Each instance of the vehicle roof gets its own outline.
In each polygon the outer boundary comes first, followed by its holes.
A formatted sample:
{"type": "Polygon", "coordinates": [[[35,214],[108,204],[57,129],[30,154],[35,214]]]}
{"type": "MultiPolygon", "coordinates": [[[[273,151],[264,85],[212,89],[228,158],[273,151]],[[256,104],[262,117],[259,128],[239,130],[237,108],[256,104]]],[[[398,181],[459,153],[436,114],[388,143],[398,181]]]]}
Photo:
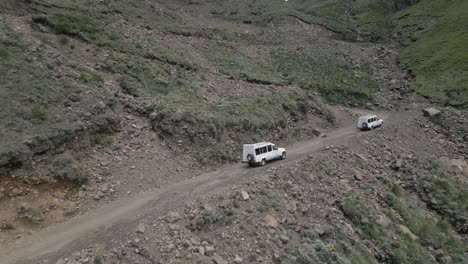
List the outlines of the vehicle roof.
{"type": "Polygon", "coordinates": [[[249,146],[254,146],[263,145],[274,144],[270,142],[258,142],[260,143],[248,144],[243,144],[249,146]]]}
{"type": "Polygon", "coordinates": [[[358,117],[360,118],[372,118],[377,116],[375,115],[365,115],[363,116],[358,117]]]}

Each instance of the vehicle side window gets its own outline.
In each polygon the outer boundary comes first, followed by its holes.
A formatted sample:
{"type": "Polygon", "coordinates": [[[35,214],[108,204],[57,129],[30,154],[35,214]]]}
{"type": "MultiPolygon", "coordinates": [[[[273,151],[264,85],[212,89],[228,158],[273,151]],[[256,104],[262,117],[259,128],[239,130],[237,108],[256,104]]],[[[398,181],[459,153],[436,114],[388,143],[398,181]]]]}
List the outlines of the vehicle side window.
{"type": "Polygon", "coordinates": [[[273,150],[278,150],[278,147],[275,145],[273,145],[273,150]]]}
{"type": "Polygon", "coordinates": [[[262,147],[262,153],[267,153],[267,147],[265,146],[266,147],[262,147]]]}
{"type": "Polygon", "coordinates": [[[268,152],[271,152],[272,150],[272,146],[270,144],[268,147],[268,152]]]}
{"type": "Polygon", "coordinates": [[[260,155],[260,149],[258,148],[256,149],[255,150],[256,155],[260,155]]]}
{"type": "Polygon", "coordinates": [[[367,122],[370,123],[372,122],[372,119],[368,119],[367,122]]]}

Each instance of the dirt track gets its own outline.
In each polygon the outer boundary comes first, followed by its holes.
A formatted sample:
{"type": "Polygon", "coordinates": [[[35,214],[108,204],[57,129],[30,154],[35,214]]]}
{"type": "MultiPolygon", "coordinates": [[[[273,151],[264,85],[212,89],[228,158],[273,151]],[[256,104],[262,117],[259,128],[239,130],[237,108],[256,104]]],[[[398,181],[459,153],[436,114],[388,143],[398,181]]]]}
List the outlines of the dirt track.
{"type": "MultiPolygon", "coordinates": [[[[116,201],[103,208],[96,209],[84,215],[79,216],[69,221],[38,232],[26,241],[21,241],[13,248],[0,248],[0,264],[25,263],[37,263],[41,258],[54,259],[85,247],[92,243],[105,242],[127,230],[131,229],[137,224],[137,220],[149,214],[155,217],[164,216],[168,211],[181,207],[186,203],[198,197],[222,192],[236,184],[240,184],[255,176],[258,171],[265,169],[260,167],[249,168],[242,164],[236,164],[225,168],[168,186],[166,188],[144,193],[116,201]]],[[[324,145],[337,144],[350,138],[363,136],[353,124],[330,132],[324,137],[309,141],[298,143],[288,148],[288,158],[284,161],[278,161],[271,164],[278,165],[294,162],[309,154],[320,151],[324,145]]],[[[389,114],[380,114],[387,120],[386,125],[393,123],[389,114]]],[[[391,117],[398,117],[396,113],[391,117]]]]}

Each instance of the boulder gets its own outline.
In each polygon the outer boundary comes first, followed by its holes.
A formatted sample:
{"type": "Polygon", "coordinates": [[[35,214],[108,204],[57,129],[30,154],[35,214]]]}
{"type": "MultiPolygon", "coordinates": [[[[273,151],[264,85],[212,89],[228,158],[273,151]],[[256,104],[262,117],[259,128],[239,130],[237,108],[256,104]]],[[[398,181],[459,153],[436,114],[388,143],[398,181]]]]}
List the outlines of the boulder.
{"type": "Polygon", "coordinates": [[[210,256],[212,256],[214,254],[215,248],[212,246],[207,245],[206,247],[205,245],[205,255],[210,256]]]}
{"type": "Polygon", "coordinates": [[[280,235],[279,237],[281,241],[282,242],[286,244],[287,243],[290,241],[290,238],[284,235],[280,235]]]}
{"type": "Polygon", "coordinates": [[[465,168],[467,168],[468,166],[467,162],[465,160],[457,159],[451,159],[448,164],[450,169],[457,172],[464,172],[465,168]]]}
{"type": "Polygon", "coordinates": [[[399,228],[402,233],[407,235],[413,240],[417,240],[418,238],[414,233],[405,226],[401,225],[399,225],[399,228]]]}
{"type": "Polygon", "coordinates": [[[199,246],[198,249],[198,253],[203,256],[205,255],[205,250],[203,246],[199,246]]]}
{"type": "Polygon", "coordinates": [[[422,110],[424,116],[429,117],[433,117],[438,115],[442,112],[441,111],[432,107],[427,108],[422,110]]]}
{"type": "Polygon", "coordinates": [[[279,226],[279,224],[276,219],[272,216],[268,214],[269,215],[266,215],[265,219],[265,223],[271,227],[274,228],[278,228],[279,226]]]}
{"type": "Polygon", "coordinates": [[[390,218],[389,218],[385,215],[380,215],[376,222],[382,226],[386,228],[387,227],[388,227],[391,223],[392,222],[390,218]]]}
{"type": "Polygon", "coordinates": [[[235,254],[234,263],[242,263],[243,261],[243,260],[240,256],[236,255],[235,254]]]}
{"type": "Polygon", "coordinates": [[[362,174],[359,170],[355,170],[354,175],[355,179],[360,181],[364,180],[364,178],[362,174]]]}
{"type": "Polygon", "coordinates": [[[144,234],[146,230],[146,225],[144,223],[140,223],[137,227],[136,232],[142,234],[144,234]]]}
{"type": "Polygon", "coordinates": [[[241,191],[241,195],[243,200],[245,201],[249,199],[250,198],[249,194],[245,191],[241,191]]]}
{"type": "Polygon", "coordinates": [[[222,256],[217,255],[213,257],[213,262],[216,264],[228,264],[228,262],[221,257],[222,256]]]}
{"type": "Polygon", "coordinates": [[[173,223],[181,219],[181,217],[179,213],[178,212],[174,212],[172,211],[168,213],[165,218],[166,222],[171,223],[173,223]]]}

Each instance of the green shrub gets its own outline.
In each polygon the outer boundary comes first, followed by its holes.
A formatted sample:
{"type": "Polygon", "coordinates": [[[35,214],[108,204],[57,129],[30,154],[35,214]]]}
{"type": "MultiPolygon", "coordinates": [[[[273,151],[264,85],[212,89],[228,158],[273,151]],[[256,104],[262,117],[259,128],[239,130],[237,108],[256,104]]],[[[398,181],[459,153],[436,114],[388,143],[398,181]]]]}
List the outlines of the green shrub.
{"type": "Polygon", "coordinates": [[[344,215],[351,220],[356,223],[360,223],[361,219],[366,216],[366,210],[364,206],[359,202],[352,198],[346,198],[344,202],[340,204],[340,208],[344,215]]]}
{"type": "Polygon", "coordinates": [[[103,262],[101,257],[99,256],[95,256],[93,262],[95,264],[102,264],[103,262]]]}
{"type": "Polygon", "coordinates": [[[119,83],[124,93],[137,97],[140,96],[140,92],[139,91],[141,86],[138,81],[134,78],[129,76],[125,76],[121,78],[119,83]]]}
{"type": "Polygon", "coordinates": [[[82,83],[89,84],[91,84],[102,85],[104,81],[102,77],[98,74],[90,71],[82,71],[80,74],[79,79],[82,83]]]}
{"type": "Polygon", "coordinates": [[[113,138],[109,136],[110,137],[105,137],[100,143],[102,147],[107,148],[111,146],[114,142],[114,139],[113,138]]]}
{"type": "MultiPolygon", "coordinates": [[[[218,163],[220,164],[232,162],[237,162],[238,160],[239,152],[240,150],[236,148],[226,148],[226,146],[224,146],[220,148],[215,148],[206,150],[202,150],[197,153],[196,154],[197,159],[203,164],[214,164],[218,163]]],[[[190,117],[186,117],[186,119],[188,118],[190,117]]]]}
{"type": "Polygon", "coordinates": [[[350,262],[336,253],[333,245],[329,244],[325,245],[322,241],[316,240],[310,243],[304,243],[300,245],[292,257],[284,263],[297,263],[301,264],[312,263],[330,264],[334,263],[339,264],[347,264],[350,262]]]}
{"type": "Polygon", "coordinates": [[[210,227],[213,224],[218,222],[219,221],[219,217],[212,212],[208,212],[206,211],[201,214],[203,215],[198,216],[190,222],[187,228],[192,231],[198,231],[203,230],[210,227]]]}
{"type": "Polygon", "coordinates": [[[4,58],[3,59],[7,58],[9,54],[6,48],[0,45],[0,58],[4,58]]]}
{"type": "Polygon", "coordinates": [[[61,45],[67,45],[69,42],[68,38],[65,36],[59,36],[58,40],[61,45]]]}
{"type": "Polygon", "coordinates": [[[73,157],[70,153],[64,153],[55,159],[52,164],[52,173],[54,177],[61,180],[78,184],[82,184],[87,182],[88,178],[88,174],[83,170],[78,165],[73,157]]]}
{"type": "Polygon", "coordinates": [[[117,40],[121,38],[115,33],[106,31],[92,16],[75,13],[59,13],[51,15],[34,15],[32,18],[33,22],[41,24],[50,28],[58,35],[65,35],[82,40],[83,41],[93,43],[102,46],[116,46],[121,43],[117,40]],[[117,41],[119,43],[113,43],[117,41]]]}
{"type": "Polygon", "coordinates": [[[33,106],[31,110],[31,118],[34,119],[42,121],[44,121],[47,119],[48,113],[48,112],[47,108],[39,106],[33,106]]]}

